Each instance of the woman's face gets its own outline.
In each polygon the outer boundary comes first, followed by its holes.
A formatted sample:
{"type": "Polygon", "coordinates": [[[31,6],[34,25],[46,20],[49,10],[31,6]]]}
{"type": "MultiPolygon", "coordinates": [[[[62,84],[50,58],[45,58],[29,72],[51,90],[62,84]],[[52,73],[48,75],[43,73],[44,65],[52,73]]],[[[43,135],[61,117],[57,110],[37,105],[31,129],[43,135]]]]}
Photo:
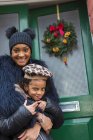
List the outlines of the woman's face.
{"type": "Polygon", "coordinates": [[[15,45],[12,49],[11,54],[11,56],[13,60],[17,65],[21,67],[25,66],[28,62],[31,56],[31,49],[25,44],[19,44],[15,45]]]}

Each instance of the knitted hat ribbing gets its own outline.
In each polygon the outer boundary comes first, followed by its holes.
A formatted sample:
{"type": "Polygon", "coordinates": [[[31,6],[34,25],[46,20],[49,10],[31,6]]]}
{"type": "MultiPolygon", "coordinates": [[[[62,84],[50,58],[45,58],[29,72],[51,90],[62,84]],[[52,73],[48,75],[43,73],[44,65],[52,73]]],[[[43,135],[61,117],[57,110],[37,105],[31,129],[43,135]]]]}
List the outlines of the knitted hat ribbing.
{"type": "Polygon", "coordinates": [[[16,33],[12,35],[9,41],[9,45],[10,49],[11,50],[13,46],[15,46],[17,44],[25,44],[29,46],[31,49],[32,44],[32,40],[28,34],[24,32],[16,32],[16,33]]]}
{"type": "Polygon", "coordinates": [[[14,27],[10,27],[12,28],[8,28],[6,32],[6,35],[9,40],[9,44],[10,50],[11,51],[13,47],[14,46],[18,44],[24,44],[28,45],[28,48],[29,46],[31,50],[32,44],[32,40],[34,39],[35,35],[35,34],[30,28],[26,29],[22,32],[18,32],[16,28],[14,27]]]}

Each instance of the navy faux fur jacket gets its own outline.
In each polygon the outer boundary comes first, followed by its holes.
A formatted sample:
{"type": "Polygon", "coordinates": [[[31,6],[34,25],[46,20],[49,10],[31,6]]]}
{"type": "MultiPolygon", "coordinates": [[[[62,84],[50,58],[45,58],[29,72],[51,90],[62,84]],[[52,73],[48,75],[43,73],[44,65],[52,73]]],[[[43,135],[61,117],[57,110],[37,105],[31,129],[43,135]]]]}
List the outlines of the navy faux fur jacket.
{"type": "MultiPolygon", "coordinates": [[[[21,124],[22,128],[26,126],[29,122],[32,116],[30,112],[23,106],[24,102],[25,99],[16,91],[15,90],[14,84],[20,82],[23,78],[23,74],[24,76],[22,69],[17,66],[11,58],[10,56],[1,56],[0,59],[0,131],[3,135],[10,136],[15,134],[20,131],[21,127],[17,125],[21,124]],[[14,122],[15,130],[13,130],[13,126],[11,126],[11,120],[15,121],[14,122]],[[6,126],[8,130],[6,132],[5,130],[6,126]],[[16,121],[17,117],[18,119],[19,118],[17,123],[16,121]],[[13,117],[10,115],[14,114],[13,117]],[[8,120],[8,118],[11,119],[9,120],[8,120]],[[20,109],[19,107],[20,105],[20,109]]],[[[52,100],[54,100],[57,104],[58,102],[58,98],[55,86],[54,86],[52,78],[50,78],[47,83],[48,85],[46,91],[46,96],[52,100]]],[[[53,127],[56,128],[60,127],[63,123],[63,116],[61,111],[59,108],[59,111],[55,113],[57,114],[52,118],[53,123],[53,127]]],[[[44,62],[39,60],[32,60],[31,58],[30,63],[36,63],[41,65],[46,66],[44,62]]]]}

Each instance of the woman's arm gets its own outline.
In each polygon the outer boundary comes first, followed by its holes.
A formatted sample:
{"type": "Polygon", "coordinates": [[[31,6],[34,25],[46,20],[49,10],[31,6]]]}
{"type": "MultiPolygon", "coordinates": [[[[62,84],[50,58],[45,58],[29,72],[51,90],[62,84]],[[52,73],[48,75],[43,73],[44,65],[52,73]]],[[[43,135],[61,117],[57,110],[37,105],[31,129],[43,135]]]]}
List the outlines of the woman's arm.
{"type": "Polygon", "coordinates": [[[43,122],[42,118],[44,118],[41,116],[44,114],[45,114],[47,118],[47,115],[51,120],[53,124],[53,128],[58,128],[62,125],[64,120],[63,119],[63,115],[62,111],[57,102],[53,101],[46,97],[45,100],[45,101],[40,100],[42,101],[37,101],[39,102],[39,106],[38,107],[42,110],[43,114],[39,113],[37,114],[42,114],[40,115],[39,115],[38,120],[40,118],[42,121],[43,122]]]}
{"type": "Polygon", "coordinates": [[[43,114],[39,113],[38,114],[38,119],[42,120],[41,119],[43,116],[43,122],[37,123],[39,122],[36,122],[33,128],[26,129],[18,138],[21,140],[23,140],[27,139],[27,138],[32,140],[36,140],[39,135],[41,127],[42,127],[47,134],[49,134],[50,131],[53,125],[50,118],[49,118],[43,114]]]}
{"type": "Polygon", "coordinates": [[[18,138],[18,139],[23,140],[29,139],[34,140],[36,140],[39,135],[41,127],[41,125],[37,122],[36,122],[33,128],[30,128],[23,132],[18,138]]]}
{"type": "Polygon", "coordinates": [[[31,120],[31,119],[36,112],[35,113],[36,106],[37,108],[38,103],[36,102],[31,105],[26,105],[26,101],[23,106],[22,104],[21,108],[20,106],[19,108],[13,115],[7,118],[2,117],[0,120],[0,130],[2,134],[9,135],[7,136],[13,135],[19,132],[20,131],[22,131],[27,125],[31,120]]]}
{"type": "Polygon", "coordinates": [[[58,103],[54,101],[49,99],[50,98],[46,98],[47,102],[46,109],[45,107],[45,111],[49,116],[50,114],[51,121],[52,119],[53,127],[54,128],[60,128],[58,127],[62,126],[63,122],[64,122],[63,113],[61,109],[62,108],[60,108],[58,103]]]}
{"type": "MultiPolygon", "coordinates": [[[[26,109],[24,105],[22,105],[13,115],[7,118],[6,117],[0,117],[0,132],[3,134],[8,136],[17,134],[17,133],[23,129],[23,128],[27,126],[27,125],[31,119],[32,118],[32,114],[26,109]]],[[[0,115],[2,116],[2,114],[0,115]]]]}
{"type": "Polygon", "coordinates": [[[52,128],[53,124],[50,118],[45,115],[41,113],[38,113],[37,115],[37,119],[39,122],[41,126],[48,135],[49,133],[52,128]]]}

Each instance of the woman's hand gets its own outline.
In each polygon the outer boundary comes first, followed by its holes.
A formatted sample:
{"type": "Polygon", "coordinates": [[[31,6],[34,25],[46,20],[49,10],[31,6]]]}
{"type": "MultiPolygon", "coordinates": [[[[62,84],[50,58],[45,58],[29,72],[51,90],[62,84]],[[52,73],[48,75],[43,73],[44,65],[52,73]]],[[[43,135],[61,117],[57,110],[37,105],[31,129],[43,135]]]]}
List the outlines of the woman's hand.
{"type": "Polygon", "coordinates": [[[37,119],[39,122],[41,126],[48,135],[50,131],[53,125],[53,124],[50,118],[41,113],[37,113],[37,119]]]}
{"type": "Polygon", "coordinates": [[[26,105],[27,104],[27,100],[26,99],[24,105],[26,108],[26,109],[30,111],[32,115],[35,115],[36,113],[36,111],[35,111],[38,105],[38,102],[34,102],[34,103],[30,105],[26,105]]]}
{"type": "Polygon", "coordinates": [[[43,112],[45,110],[47,102],[46,104],[46,101],[44,101],[40,100],[39,102],[38,100],[38,108],[40,108],[43,112]]]}
{"type": "Polygon", "coordinates": [[[36,140],[38,138],[40,131],[41,127],[39,123],[36,123],[33,128],[30,128],[23,132],[18,138],[20,140],[36,140]]]}

